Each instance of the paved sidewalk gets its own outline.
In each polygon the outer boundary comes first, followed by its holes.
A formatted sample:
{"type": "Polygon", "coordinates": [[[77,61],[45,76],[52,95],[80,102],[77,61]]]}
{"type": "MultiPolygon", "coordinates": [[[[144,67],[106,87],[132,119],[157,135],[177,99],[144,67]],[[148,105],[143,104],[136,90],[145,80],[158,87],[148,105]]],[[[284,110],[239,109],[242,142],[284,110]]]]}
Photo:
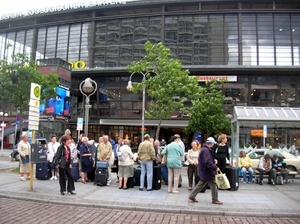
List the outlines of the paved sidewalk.
{"type": "MultiPolygon", "coordinates": [[[[205,194],[201,193],[197,196],[198,203],[193,203],[188,200],[189,192],[187,188],[187,176],[183,172],[183,187],[179,189],[179,194],[169,194],[167,191],[167,186],[164,184],[160,190],[148,192],[146,191],[139,191],[137,186],[129,190],[118,189],[118,185],[116,182],[116,173],[112,174],[113,178],[111,186],[107,187],[94,186],[93,183],[83,184],[80,181],[75,183],[77,196],[69,195],[61,196],[59,192],[59,185],[58,181],[52,181],[48,180],[44,181],[34,179],[34,188],[33,192],[29,191],[29,181],[21,182],[18,174],[13,173],[2,170],[0,173],[0,197],[12,198],[33,201],[56,204],[77,205],[117,209],[124,209],[141,211],[187,213],[226,215],[234,215],[254,217],[256,216],[279,217],[300,217],[300,196],[299,191],[300,179],[298,175],[294,182],[285,185],[275,186],[267,185],[266,183],[262,186],[255,184],[241,184],[239,190],[234,192],[225,190],[219,191],[219,200],[225,203],[221,206],[211,204],[211,193],[208,189],[205,194]]],[[[11,163],[17,164],[15,161],[11,163]]]]}

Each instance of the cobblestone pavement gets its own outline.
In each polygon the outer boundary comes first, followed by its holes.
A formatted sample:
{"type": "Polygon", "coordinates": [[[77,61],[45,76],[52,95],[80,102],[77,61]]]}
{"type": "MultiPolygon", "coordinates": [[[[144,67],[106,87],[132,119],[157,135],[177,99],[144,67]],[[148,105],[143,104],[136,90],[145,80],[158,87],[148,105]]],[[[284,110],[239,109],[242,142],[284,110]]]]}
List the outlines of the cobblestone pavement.
{"type": "Polygon", "coordinates": [[[190,215],[174,213],[166,213],[139,211],[135,211],[112,209],[108,209],[94,208],[82,206],[61,205],[57,205],[4,198],[0,198],[0,223],[5,224],[21,223],[26,224],[28,223],[33,224],[70,223],[74,224],[79,223],[86,223],[91,224],[95,223],[134,224],[136,223],[141,224],[166,224],[181,223],[188,224],[192,223],[209,224],[237,224],[256,223],[273,224],[300,223],[300,218],[256,217],[225,216],[213,215],[204,215],[190,214],[190,215]]]}

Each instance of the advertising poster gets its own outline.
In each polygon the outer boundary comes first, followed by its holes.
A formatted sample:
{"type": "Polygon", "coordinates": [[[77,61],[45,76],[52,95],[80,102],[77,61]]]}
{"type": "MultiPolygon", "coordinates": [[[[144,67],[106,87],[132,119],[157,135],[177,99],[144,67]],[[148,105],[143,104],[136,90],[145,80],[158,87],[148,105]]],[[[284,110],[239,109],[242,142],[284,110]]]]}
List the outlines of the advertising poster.
{"type": "Polygon", "coordinates": [[[61,86],[57,86],[59,87],[56,87],[56,96],[45,98],[47,99],[40,103],[40,114],[43,115],[52,115],[52,116],[56,115],[66,117],[70,116],[70,93],[69,89],[66,88],[61,86]]]}

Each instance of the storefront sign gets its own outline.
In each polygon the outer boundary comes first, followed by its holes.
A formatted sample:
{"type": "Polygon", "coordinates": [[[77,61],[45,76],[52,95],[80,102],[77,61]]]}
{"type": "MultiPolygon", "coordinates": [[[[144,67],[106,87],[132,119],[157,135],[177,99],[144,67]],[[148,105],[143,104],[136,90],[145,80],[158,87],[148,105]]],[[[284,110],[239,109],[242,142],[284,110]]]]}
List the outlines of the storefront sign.
{"type": "Polygon", "coordinates": [[[255,129],[251,130],[251,136],[256,137],[262,137],[263,135],[263,130],[261,129],[255,129]]]}
{"type": "Polygon", "coordinates": [[[86,67],[86,63],[85,62],[80,60],[81,61],[72,62],[68,62],[72,67],[74,69],[84,69],[86,67]]]}
{"type": "Polygon", "coordinates": [[[222,80],[230,82],[236,82],[237,80],[237,76],[198,76],[198,81],[201,82],[211,81],[215,80],[220,81],[222,80]]]}
{"type": "Polygon", "coordinates": [[[62,5],[47,7],[38,9],[30,10],[26,12],[19,12],[2,15],[1,16],[1,20],[5,20],[8,19],[21,17],[34,15],[38,15],[53,12],[65,11],[83,8],[89,8],[98,6],[109,5],[122,4],[124,0],[98,0],[94,1],[90,1],[88,4],[80,2],[62,5]]]}

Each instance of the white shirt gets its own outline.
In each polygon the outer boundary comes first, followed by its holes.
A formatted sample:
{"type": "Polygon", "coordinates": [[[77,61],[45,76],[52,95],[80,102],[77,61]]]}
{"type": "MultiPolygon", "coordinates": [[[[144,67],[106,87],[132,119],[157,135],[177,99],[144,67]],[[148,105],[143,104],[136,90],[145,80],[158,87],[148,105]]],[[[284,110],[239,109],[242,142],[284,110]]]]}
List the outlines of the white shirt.
{"type": "Polygon", "coordinates": [[[60,145],[58,142],[52,143],[51,141],[49,144],[48,142],[48,146],[47,157],[48,161],[52,162],[53,160],[54,155],[56,154],[57,150],[60,145]]]}

